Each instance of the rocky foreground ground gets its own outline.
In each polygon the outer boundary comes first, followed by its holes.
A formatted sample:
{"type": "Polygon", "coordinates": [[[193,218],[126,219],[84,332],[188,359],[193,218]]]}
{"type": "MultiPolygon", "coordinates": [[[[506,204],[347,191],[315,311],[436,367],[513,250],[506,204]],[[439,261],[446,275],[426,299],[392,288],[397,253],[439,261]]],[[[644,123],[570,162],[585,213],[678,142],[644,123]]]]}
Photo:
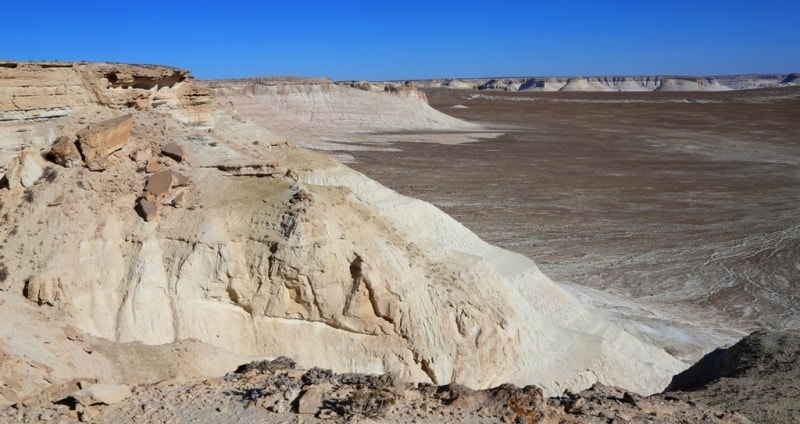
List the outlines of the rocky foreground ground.
{"type": "Polygon", "coordinates": [[[713,352],[693,367],[676,377],[664,393],[644,397],[624,389],[597,384],[577,393],[566,391],[560,396],[547,398],[536,386],[519,388],[509,384],[486,390],[473,390],[456,384],[441,386],[405,383],[391,375],[336,374],[324,369],[299,370],[291,359],[282,358],[245,364],[223,377],[188,381],[169,379],[157,383],[134,386],[97,385],[84,381],[67,382],[9,407],[0,417],[9,421],[70,423],[75,422],[194,423],[238,422],[249,423],[310,422],[362,422],[575,423],[791,423],[800,419],[800,332],[779,333],[757,332],[731,347],[713,352]]]}

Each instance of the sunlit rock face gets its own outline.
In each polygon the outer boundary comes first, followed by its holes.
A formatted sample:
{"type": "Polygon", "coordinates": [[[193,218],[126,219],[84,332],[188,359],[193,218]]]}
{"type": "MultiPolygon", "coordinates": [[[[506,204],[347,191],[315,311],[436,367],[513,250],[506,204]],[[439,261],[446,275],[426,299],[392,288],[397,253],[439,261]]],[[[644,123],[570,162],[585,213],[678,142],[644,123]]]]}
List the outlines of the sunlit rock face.
{"type": "MultiPolygon", "coordinates": [[[[431,204],[401,196],[326,156],[291,146],[284,138],[240,118],[228,105],[222,106],[183,71],[167,68],[101,64],[19,64],[2,66],[2,88],[38,86],[42,92],[53,89],[55,78],[71,88],[61,97],[36,99],[32,93],[26,107],[3,102],[0,144],[25,147],[26,156],[48,157],[54,141],[76,140],[81,158],[74,157],[69,167],[38,160],[39,174],[15,172],[25,161],[14,148],[3,148],[4,186],[0,188],[3,290],[34,301],[61,325],[69,324],[90,335],[120,343],[133,342],[156,345],[192,338],[241,355],[290,356],[305,366],[319,366],[342,372],[395,373],[408,380],[487,387],[507,382],[539,385],[552,394],[602,381],[646,393],[661,390],[684,365],[668,354],[633,337],[552,282],[527,258],[489,245],[431,204]],[[96,125],[114,129],[107,139],[114,147],[95,152],[104,165],[98,169],[80,143],[96,125]]],[[[303,102],[326,101],[325,110],[356,127],[364,118],[351,112],[401,100],[392,118],[381,114],[394,130],[407,125],[468,129],[471,125],[429,110],[421,99],[324,84],[247,86],[265,107],[299,108],[303,102]],[[361,94],[369,94],[369,104],[360,106],[361,94]],[[419,123],[420,116],[438,119],[419,123]]],[[[322,125],[313,114],[303,119],[322,125]]]]}

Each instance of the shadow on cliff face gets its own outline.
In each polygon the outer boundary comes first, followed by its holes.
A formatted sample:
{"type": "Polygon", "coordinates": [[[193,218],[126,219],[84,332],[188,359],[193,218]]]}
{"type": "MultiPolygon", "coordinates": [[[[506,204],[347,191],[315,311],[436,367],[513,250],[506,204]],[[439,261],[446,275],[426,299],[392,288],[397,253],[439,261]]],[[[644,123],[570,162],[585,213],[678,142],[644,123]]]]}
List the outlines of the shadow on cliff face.
{"type": "Polygon", "coordinates": [[[122,75],[118,72],[107,72],[104,76],[111,86],[115,88],[121,88],[125,89],[129,88],[149,90],[154,88],[160,89],[164,87],[171,88],[176,84],[187,79],[187,72],[180,70],[174,70],[171,74],[167,74],[157,77],[146,75],[140,75],[134,74],[126,75],[122,75]]]}
{"type": "Polygon", "coordinates": [[[712,351],[690,368],[674,377],[664,393],[688,400],[695,400],[741,413],[758,422],[799,422],[800,413],[800,331],[773,332],[761,330],[751,334],[731,347],[712,351]]]}
{"type": "Polygon", "coordinates": [[[772,332],[760,330],[746,337],[731,347],[717,349],[706,355],[694,365],[685,371],[675,376],[665,391],[693,391],[701,389],[709,383],[724,378],[762,378],[781,373],[791,373],[800,375],[800,370],[796,369],[800,362],[800,332],[793,331],[785,332],[772,332]]]}

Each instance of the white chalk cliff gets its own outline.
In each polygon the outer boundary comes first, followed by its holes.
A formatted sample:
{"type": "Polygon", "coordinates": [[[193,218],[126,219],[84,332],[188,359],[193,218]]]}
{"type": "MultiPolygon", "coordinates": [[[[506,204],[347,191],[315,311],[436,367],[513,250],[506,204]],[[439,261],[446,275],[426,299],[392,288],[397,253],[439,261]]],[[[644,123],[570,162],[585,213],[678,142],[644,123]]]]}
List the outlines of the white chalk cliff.
{"type": "Polygon", "coordinates": [[[413,82],[422,88],[439,88],[515,91],[543,91],[620,92],[671,91],[685,92],[708,91],[719,91],[751,89],[788,85],[787,81],[792,74],[756,74],[750,75],[709,76],[705,77],[677,76],[602,76],[580,77],[529,77],[495,78],[441,79],[421,80],[413,82]]]}
{"type": "Polygon", "coordinates": [[[257,124],[290,138],[292,142],[301,146],[324,150],[348,150],[360,148],[353,143],[373,144],[389,141],[416,141],[422,132],[434,132],[438,133],[459,132],[458,136],[453,138],[454,143],[462,142],[466,139],[490,136],[477,126],[442,113],[428,106],[425,94],[411,85],[372,83],[337,84],[325,79],[256,78],[251,79],[220,81],[210,81],[202,83],[223,103],[235,105],[236,113],[257,124]],[[481,135],[469,134],[470,131],[481,131],[481,135]]]}
{"type": "MultiPolygon", "coordinates": [[[[240,355],[290,356],[302,365],[371,373],[394,372],[407,379],[441,384],[454,382],[480,388],[506,383],[541,385],[551,395],[600,381],[648,394],[662,389],[684,365],[663,351],[638,340],[547,279],[530,259],[486,244],[460,224],[430,204],[399,195],[325,155],[297,148],[276,134],[240,118],[179,69],[122,65],[13,63],[0,66],[0,95],[13,101],[0,103],[1,237],[0,289],[37,303],[47,314],[88,334],[117,342],[139,342],[155,345],[193,338],[240,355]],[[102,170],[90,170],[84,164],[89,149],[98,149],[86,134],[105,140],[102,170]],[[72,145],[81,156],[69,158],[72,145]],[[129,132],[121,125],[133,119],[129,132]]],[[[346,125],[418,129],[418,116],[437,116],[421,125],[435,128],[471,128],[469,124],[432,112],[420,99],[340,87],[328,92],[322,87],[298,98],[307,88],[292,86],[261,87],[283,103],[252,107],[287,109],[309,121],[301,108],[311,98],[352,105],[339,111],[346,125]],[[355,111],[361,95],[385,96],[385,105],[371,101],[370,116],[388,116],[384,122],[361,121],[355,111]]]]}

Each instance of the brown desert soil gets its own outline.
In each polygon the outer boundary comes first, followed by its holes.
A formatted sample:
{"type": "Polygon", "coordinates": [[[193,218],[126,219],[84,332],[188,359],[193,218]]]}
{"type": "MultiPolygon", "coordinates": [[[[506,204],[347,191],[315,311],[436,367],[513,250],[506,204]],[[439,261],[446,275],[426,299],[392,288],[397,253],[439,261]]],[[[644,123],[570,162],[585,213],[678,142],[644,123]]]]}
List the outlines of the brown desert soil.
{"type": "Polygon", "coordinates": [[[432,202],[491,243],[530,256],[546,274],[625,322],[630,330],[651,339],[683,359],[693,361],[716,346],[730,343],[757,328],[800,329],[800,101],[800,86],[732,92],[650,93],[515,93],[438,89],[425,90],[431,105],[446,113],[505,133],[498,138],[469,144],[394,143],[398,151],[354,151],[352,167],[401,193],[432,202]]]}

